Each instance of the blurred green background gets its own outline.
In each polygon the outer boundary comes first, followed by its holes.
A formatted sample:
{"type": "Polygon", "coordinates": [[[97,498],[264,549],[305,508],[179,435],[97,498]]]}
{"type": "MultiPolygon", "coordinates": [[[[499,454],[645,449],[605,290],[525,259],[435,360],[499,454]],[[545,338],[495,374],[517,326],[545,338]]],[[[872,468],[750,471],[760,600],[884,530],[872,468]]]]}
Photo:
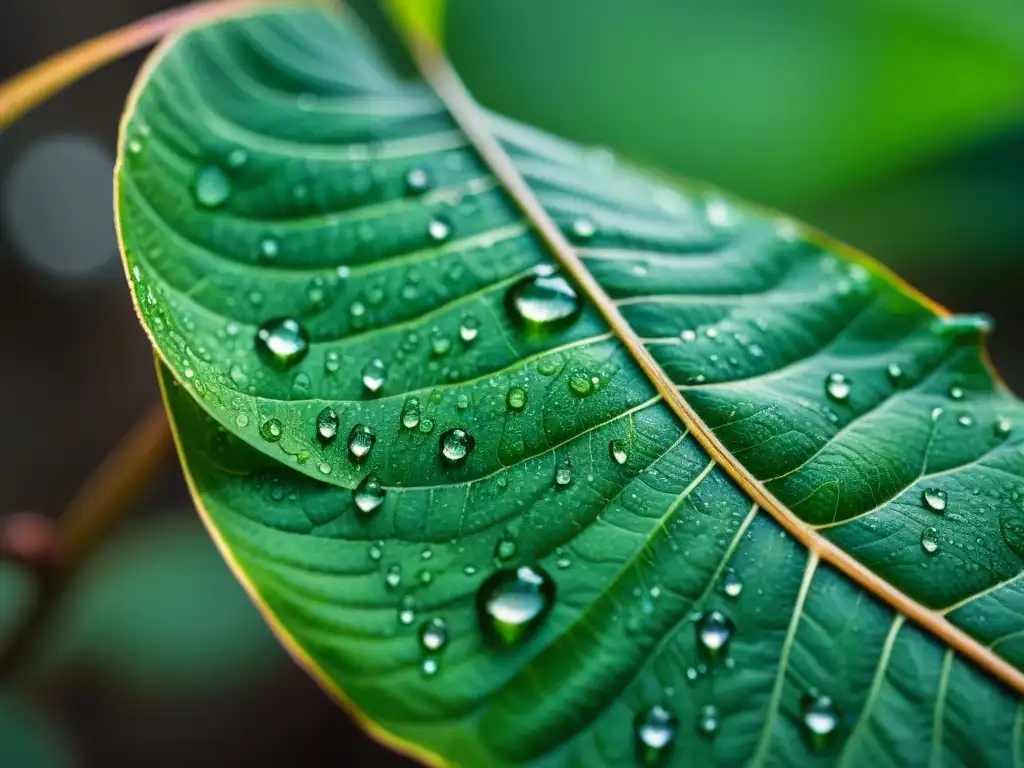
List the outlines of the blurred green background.
{"type": "MultiPolygon", "coordinates": [[[[698,178],[795,215],[862,248],[956,311],[988,311],[995,316],[994,358],[1013,388],[1023,391],[1024,268],[1024,4],[1017,0],[628,0],[450,0],[447,35],[452,58],[472,91],[488,108],[679,175],[698,178]]],[[[282,653],[228,572],[193,514],[176,468],[168,467],[146,504],[96,560],[55,621],[46,645],[16,684],[0,690],[0,766],[134,766],[408,764],[369,743],[282,653]]],[[[119,268],[108,206],[117,120],[127,89],[143,58],[137,54],[91,77],[0,135],[0,353],[7,362],[0,373],[0,418],[10,439],[0,442],[0,512],[28,509],[56,515],[88,471],[156,396],[148,348],[133,315],[119,268]]],[[[64,47],[174,3],[158,0],[93,0],[84,19],[79,0],[6,0],[0,7],[0,79],[64,47]]],[[[0,568],[0,636],[28,595],[30,584],[10,566],[0,568]]],[[[354,3],[373,27],[394,43],[373,0],[354,3]]]]}

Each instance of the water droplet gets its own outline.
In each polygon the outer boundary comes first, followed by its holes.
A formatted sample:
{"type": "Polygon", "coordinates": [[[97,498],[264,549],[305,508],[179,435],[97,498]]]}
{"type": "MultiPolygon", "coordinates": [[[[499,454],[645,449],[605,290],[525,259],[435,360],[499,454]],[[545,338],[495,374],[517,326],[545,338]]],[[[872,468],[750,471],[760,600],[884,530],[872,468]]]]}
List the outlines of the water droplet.
{"type": "Polygon", "coordinates": [[[596,233],[596,225],[589,219],[580,217],[573,221],[571,229],[571,233],[574,239],[578,242],[584,242],[590,240],[596,233]]]}
{"type": "Polygon", "coordinates": [[[194,193],[196,201],[201,207],[212,209],[223,205],[230,197],[232,191],[230,181],[221,168],[214,165],[207,165],[198,169],[194,181],[194,193]]]}
{"type": "Polygon", "coordinates": [[[406,189],[409,194],[421,194],[429,190],[432,186],[432,182],[430,174],[426,168],[420,167],[414,167],[407,172],[405,179],[406,189]]]}
{"type": "Polygon", "coordinates": [[[474,315],[467,313],[462,316],[459,332],[460,337],[463,342],[467,344],[471,343],[477,338],[480,328],[480,320],[474,315]]]}
{"type": "Polygon", "coordinates": [[[475,439],[467,432],[460,428],[453,428],[441,434],[439,442],[441,458],[449,465],[458,465],[465,461],[475,447],[475,439]]]}
{"type": "Polygon", "coordinates": [[[728,567],[724,573],[722,583],[722,590],[728,596],[734,598],[739,596],[743,589],[743,584],[734,568],[728,567]]]}
{"type": "Polygon", "coordinates": [[[614,462],[619,465],[624,465],[628,458],[628,456],[625,444],[618,440],[612,439],[609,444],[610,454],[614,462]]]}
{"type": "Polygon", "coordinates": [[[803,723],[815,746],[821,746],[826,738],[838,728],[840,721],[840,715],[831,697],[813,692],[804,697],[803,706],[803,723]]]}
{"type": "Polygon", "coordinates": [[[509,389],[506,396],[506,404],[509,409],[515,411],[521,411],[525,407],[527,400],[527,392],[524,387],[517,385],[509,389]]]}
{"type": "Polygon", "coordinates": [[[687,342],[692,342],[696,340],[697,336],[696,332],[691,329],[684,329],[679,334],[682,341],[687,342]]]}
{"type": "Polygon", "coordinates": [[[328,475],[332,472],[331,467],[327,462],[322,462],[318,464],[318,470],[321,474],[328,475]]]}
{"type": "Polygon", "coordinates": [[[428,235],[434,241],[440,243],[446,241],[450,236],[452,232],[452,227],[450,223],[447,219],[438,216],[431,219],[428,225],[428,235]]]}
{"type": "Polygon", "coordinates": [[[399,611],[399,621],[402,626],[410,626],[415,620],[415,612],[410,608],[406,608],[399,611]]]}
{"type": "Polygon", "coordinates": [[[591,393],[592,385],[590,378],[584,373],[577,371],[570,375],[568,382],[569,386],[573,393],[581,397],[585,397],[591,393]]]}
{"type": "Polygon", "coordinates": [[[440,357],[448,353],[452,346],[451,340],[446,336],[442,334],[440,330],[435,328],[432,333],[430,338],[431,352],[434,357],[440,357]]]}
{"type": "Polygon", "coordinates": [[[964,427],[968,427],[973,425],[973,418],[969,415],[963,414],[958,417],[957,421],[959,425],[964,427]]]}
{"type": "Polygon", "coordinates": [[[920,542],[922,549],[926,554],[933,555],[938,551],[940,539],[938,530],[933,527],[926,527],[922,532],[920,542]]]}
{"type": "Polygon", "coordinates": [[[421,663],[421,671],[424,677],[431,677],[437,674],[440,668],[439,661],[433,657],[425,657],[421,663]]]}
{"type": "Polygon", "coordinates": [[[506,538],[502,538],[497,543],[495,547],[495,556],[498,560],[505,561],[511,560],[516,555],[517,549],[517,545],[512,539],[506,538]]]}
{"type": "Polygon", "coordinates": [[[264,238],[260,244],[260,255],[266,260],[273,260],[279,255],[279,246],[277,241],[272,238],[264,238]]]}
{"type": "Polygon", "coordinates": [[[947,505],[947,493],[943,490],[935,488],[922,490],[922,500],[925,506],[929,509],[936,512],[945,512],[947,505]]]}
{"type": "Polygon", "coordinates": [[[460,393],[456,399],[456,405],[457,409],[461,411],[469,408],[470,402],[468,396],[464,393],[460,393]]]}
{"type": "Polygon", "coordinates": [[[385,584],[390,589],[394,589],[400,586],[402,580],[401,573],[401,569],[399,565],[395,564],[388,568],[388,570],[385,576],[385,584]]]}
{"type": "Polygon", "coordinates": [[[710,655],[715,656],[725,651],[732,638],[735,628],[733,622],[719,610],[713,610],[701,615],[695,624],[699,645],[710,655]]]}
{"type": "Polygon", "coordinates": [[[268,442],[276,442],[281,439],[283,432],[282,423],[278,420],[273,418],[264,422],[260,427],[260,433],[264,440],[268,442]]]}
{"type": "Polygon", "coordinates": [[[376,474],[371,473],[362,480],[353,492],[353,498],[356,505],[361,512],[368,514],[376,511],[382,504],[386,496],[386,491],[376,474]]]}
{"type": "Polygon", "coordinates": [[[380,561],[383,556],[383,551],[380,545],[371,545],[368,549],[368,556],[370,560],[376,562],[380,561]]]}
{"type": "Polygon", "coordinates": [[[952,315],[936,318],[933,327],[938,334],[958,342],[967,343],[975,341],[980,337],[991,333],[994,327],[994,321],[991,316],[983,314],[975,314],[971,315],[952,315]]]}
{"type": "Polygon", "coordinates": [[[430,653],[435,653],[439,652],[445,648],[449,640],[449,635],[446,622],[442,618],[436,617],[424,623],[420,628],[420,641],[422,649],[430,653]]]}
{"type": "Polygon", "coordinates": [[[434,425],[432,419],[424,417],[421,420],[419,424],[419,430],[421,433],[428,434],[433,431],[434,425]]]}
{"type": "Polygon", "coordinates": [[[249,426],[249,417],[243,413],[239,413],[235,418],[235,427],[245,427],[249,426]]]}
{"type": "Polygon", "coordinates": [[[655,705],[638,714],[634,721],[634,733],[638,759],[640,763],[648,768],[657,768],[666,764],[678,730],[678,719],[662,705],[655,705]]]}
{"type": "Polygon", "coordinates": [[[717,708],[713,705],[705,705],[700,710],[698,715],[697,726],[698,731],[701,735],[710,737],[714,735],[718,727],[718,717],[717,708]]]}
{"type": "Polygon", "coordinates": [[[371,393],[376,393],[382,388],[386,380],[386,367],[384,362],[380,358],[375,358],[368,363],[364,368],[362,372],[362,383],[366,390],[371,393]]]}
{"type": "Polygon", "coordinates": [[[263,361],[272,367],[283,370],[299,363],[309,352],[309,336],[299,322],[292,318],[278,318],[265,323],[257,330],[256,341],[257,351],[263,361]]]}
{"type": "Polygon", "coordinates": [[[571,460],[567,457],[557,466],[555,473],[555,482],[557,486],[564,487],[572,483],[572,467],[571,460]]]}
{"type": "Polygon", "coordinates": [[[887,367],[886,372],[890,382],[894,386],[898,386],[902,381],[904,376],[904,372],[901,366],[896,363],[890,363],[887,367]]]}
{"type": "Polygon", "coordinates": [[[826,380],[826,391],[830,398],[837,402],[845,402],[849,397],[851,390],[851,386],[846,377],[839,373],[831,373],[826,380]]]}
{"type": "Polygon", "coordinates": [[[521,279],[508,289],[505,300],[506,308],[513,323],[522,328],[529,334],[540,334],[558,331],[568,327],[577,319],[582,310],[582,305],[575,290],[561,275],[538,273],[521,279]]]}
{"type": "Polygon", "coordinates": [[[416,428],[420,423],[420,407],[418,398],[410,398],[404,402],[401,413],[401,422],[403,427],[410,430],[416,428]]]}
{"type": "Polygon", "coordinates": [[[367,426],[361,423],[355,425],[349,433],[347,444],[349,459],[357,464],[365,460],[371,451],[376,441],[376,436],[372,430],[367,426]]]}
{"type": "Polygon", "coordinates": [[[326,444],[332,441],[337,435],[340,423],[337,413],[330,407],[325,407],[318,415],[316,421],[316,426],[317,438],[321,443],[326,444]]]}
{"type": "Polygon", "coordinates": [[[340,355],[335,351],[326,352],[324,364],[325,371],[328,373],[336,373],[340,368],[340,355]]]}
{"type": "Polygon", "coordinates": [[[948,393],[950,398],[954,400],[962,400],[965,395],[963,388],[959,386],[954,385],[950,387],[948,393]]]}
{"type": "Polygon", "coordinates": [[[538,567],[521,566],[515,569],[498,571],[482,583],[477,594],[477,602],[482,631],[492,640],[504,645],[512,645],[524,639],[537,629],[552,608],[555,598],[555,583],[547,573],[538,567]]]}
{"type": "Polygon", "coordinates": [[[1000,439],[1005,439],[1009,437],[1013,429],[1013,424],[1012,420],[1006,417],[998,417],[994,423],[993,430],[996,437],[1000,439]]]}

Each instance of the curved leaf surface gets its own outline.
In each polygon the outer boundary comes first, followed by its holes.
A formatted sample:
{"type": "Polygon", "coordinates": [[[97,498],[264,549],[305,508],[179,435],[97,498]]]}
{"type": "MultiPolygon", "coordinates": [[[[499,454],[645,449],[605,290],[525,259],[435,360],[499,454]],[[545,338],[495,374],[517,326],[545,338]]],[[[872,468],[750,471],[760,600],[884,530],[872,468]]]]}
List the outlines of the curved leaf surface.
{"type": "Polygon", "coordinates": [[[1024,559],[1022,408],[992,377],[981,350],[983,319],[946,316],[862,256],[789,222],[699,188],[672,187],[608,158],[483,112],[463,100],[394,78],[353,22],[311,12],[275,11],[194,30],[161,50],[141,77],[125,119],[118,177],[118,225],[137,307],[157,350],[184,462],[210,530],[285,642],[325,685],[412,752],[460,765],[797,764],[1005,764],[1020,760],[1021,567],[1024,559]],[[496,640],[493,573],[538,567],[554,585],[548,614],[514,643],[496,640]]]}

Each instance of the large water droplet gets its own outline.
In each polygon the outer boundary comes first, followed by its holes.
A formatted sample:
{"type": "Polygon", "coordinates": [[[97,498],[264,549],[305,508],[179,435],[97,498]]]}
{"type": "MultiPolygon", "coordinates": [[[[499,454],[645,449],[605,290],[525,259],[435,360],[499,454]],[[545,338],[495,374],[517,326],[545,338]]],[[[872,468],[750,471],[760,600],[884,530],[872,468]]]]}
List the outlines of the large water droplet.
{"type": "Polygon", "coordinates": [[[922,549],[926,554],[933,555],[938,551],[940,542],[938,529],[931,527],[926,527],[922,532],[920,542],[922,549]]]}
{"type": "Polygon", "coordinates": [[[612,439],[609,444],[610,455],[614,462],[619,465],[624,465],[628,459],[628,454],[624,443],[621,441],[612,439]]]}
{"type": "Polygon", "coordinates": [[[376,474],[371,473],[362,480],[353,492],[353,499],[358,509],[365,514],[373,513],[382,505],[386,496],[386,491],[376,474]]]}
{"type": "Polygon", "coordinates": [[[571,460],[567,457],[557,466],[555,473],[555,484],[560,487],[564,487],[570,485],[572,481],[572,465],[571,460]]]}
{"type": "Polygon", "coordinates": [[[460,428],[453,428],[441,434],[439,442],[441,458],[449,465],[458,465],[465,461],[475,448],[475,439],[467,432],[460,428]]]}
{"type": "Polygon", "coordinates": [[[516,384],[508,390],[506,397],[506,404],[509,409],[515,411],[521,411],[525,407],[527,400],[527,392],[525,388],[516,384]]]}
{"type": "Polygon", "coordinates": [[[718,729],[718,715],[717,708],[713,705],[705,705],[700,710],[698,715],[697,726],[698,732],[703,736],[712,737],[718,729]]]}
{"type": "Polygon", "coordinates": [[[832,734],[838,728],[840,721],[840,715],[832,699],[828,696],[812,692],[804,697],[802,718],[804,726],[814,745],[819,747],[823,745],[828,736],[832,734]]]}
{"type": "Polygon", "coordinates": [[[403,427],[410,430],[416,428],[420,423],[420,406],[418,398],[410,398],[404,402],[401,413],[401,422],[403,427]]]}
{"type": "Polygon", "coordinates": [[[525,639],[538,628],[553,606],[555,598],[555,583],[547,573],[538,567],[521,566],[515,569],[498,571],[482,583],[477,594],[477,603],[482,631],[491,640],[504,645],[512,645],[525,639]]]}
{"type": "Polygon", "coordinates": [[[317,415],[316,424],[317,437],[320,442],[326,444],[335,439],[338,433],[340,422],[338,415],[331,407],[326,407],[317,415]]]}
{"type": "Polygon", "coordinates": [[[364,368],[362,372],[362,382],[365,389],[371,394],[380,391],[384,385],[386,380],[386,365],[381,359],[375,358],[368,363],[364,368]]]}
{"type": "Polygon", "coordinates": [[[355,425],[349,433],[347,445],[350,460],[356,463],[359,463],[365,460],[371,451],[376,441],[376,436],[372,430],[367,426],[361,423],[355,425]]]}
{"type": "Polygon", "coordinates": [[[826,391],[829,397],[837,402],[845,402],[849,397],[851,391],[851,387],[850,383],[845,376],[839,373],[831,373],[826,380],[826,391]]]}
{"type": "Polygon", "coordinates": [[[710,655],[715,656],[725,652],[735,630],[733,622],[719,610],[713,610],[701,615],[696,624],[697,639],[702,649],[710,655]]]}
{"type": "Polygon", "coordinates": [[[272,418],[262,423],[259,430],[262,437],[268,442],[276,442],[281,439],[283,432],[283,428],[281,423],[278,419],[272,418]]]}
{"type": "Polygon", "coordinates": [[[734,568],[728,567],[723,575],[722,588],[723,592],[728,596],[734,598],[739,596],[743,589],[743,584],[734,568]]]}
{"type": "Polygon", "coordinates": [[[207,165],[198,169],[194,181],[194,193],[196,201],[200,206],[210,209],[221,207],[230,197],[232,190],[230,181],[222,169],[214,165],[207,165]]]}
{"type": "Polygon", "coordinates": [[[576,395],[580,397],[585,397],[591,393],[593,385],[589,376],[584,372],[576,371],[569,376],[568,383],[571,391],[576,395]]]}
{"type": "Polygon", "coordinates": [[[522,279],[509,288],[505,298],[506,309],[513,323],[522,328],[529,334],[540,334],[553,332],[567,328],[577,319],[582,310],[582,305],[575,290],[561,275],[537,273],[522,279]]]}
{"type": "Polygon", "coordinates": [[[936,488],[930,488],[922,491],[922,502],[930,510],[941,513],[945,511],[947,506],[947,493],[943,490],[936,488]]]}
{"type": "Polygon", "coordinates": [[[309,336],[300,323],[292,318],[277,318],[264,323],[258,330],[256,336],[256,346],[258,354],[264,362],[273,367],[281,370],[297,365],[309,352],[309,336]]]}
{"type": "Polygon", "coordinates": [[[667,763],[678,729],[678,719],[662,705],[655,705],[638,714],[634,721],[634,733],[638,759],[641,765],[651,768],[657,768],[667,763]]]}

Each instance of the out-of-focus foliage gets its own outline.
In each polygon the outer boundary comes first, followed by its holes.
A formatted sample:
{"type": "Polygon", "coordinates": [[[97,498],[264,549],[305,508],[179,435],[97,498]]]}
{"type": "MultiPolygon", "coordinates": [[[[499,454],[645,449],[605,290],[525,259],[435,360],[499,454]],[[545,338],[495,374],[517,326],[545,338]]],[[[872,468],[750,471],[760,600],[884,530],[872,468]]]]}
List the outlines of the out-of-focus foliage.
{"type": "Polygon", "coordinates": [[[0,695],[0,766],[15,768],[65,768],[75,763],[63,739],[54,725],[39,712],[22,701],[8,695],[0,695]]]}

